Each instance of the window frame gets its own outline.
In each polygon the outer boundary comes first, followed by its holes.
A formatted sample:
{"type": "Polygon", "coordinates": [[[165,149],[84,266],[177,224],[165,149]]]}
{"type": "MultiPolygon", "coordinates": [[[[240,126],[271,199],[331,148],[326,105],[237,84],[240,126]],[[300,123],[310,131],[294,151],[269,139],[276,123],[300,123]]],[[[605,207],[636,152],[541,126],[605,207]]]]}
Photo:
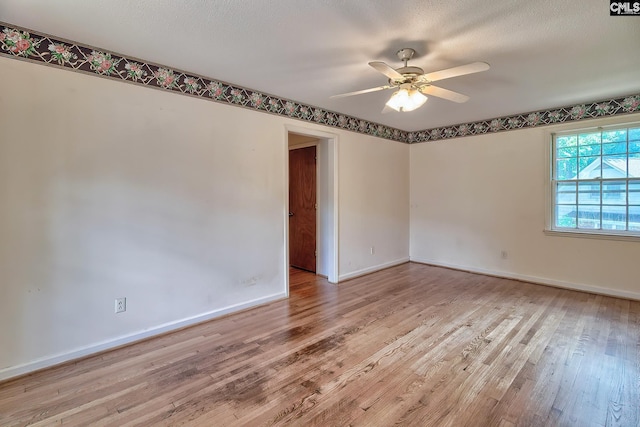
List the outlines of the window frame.
{"type": "MultiPolygon", "coordinates": [[[[640,120],[631,122],[605,123],[597,126],[569,128],[550,132],[548,140],[547,161],[548,174],[546,195],[547,207],[545,234],[554,235],[603,239],[640,241],[640,231],[629,231],[629,206],[638,206],[638,204],[629,204],[629,182],[640,183],[640,177],[625,177],[605,178],[601,176],[597,178],[579,179],[580,170],[579,163],[577,166],[576,179],[556,179],[557,154],[556,145],[556,139],[561,136],[593,133],[634,128],[640,127],[640,120]],[[585,184],[594,183],[600,187],[599,203],[592,206],[598,206],[600,211],[599,229],[579,228],[579,218],[576,212],[576,227],[560,227],[556,226],[557,207],[562,205],[557,203],[557,182],[576,183],[576,208],[581,205],[578,204],[580,182],[585,184]],[[625,182],[626,204],[616,204],[616,206],[624,206],[626,211],[626,230],[602,229],[602,213],[603,206],[612,206],[611,202],[606,204],[604,187],[605,182],[625,182]]],[[[629,167],[628,159],[629,155],[629,136],[624,143],[628,145],[624,154],[627,160],[627,171],[629,167]]],[[[600,158],[602,163],[602,142],[600,142],[600,158]]],[[[576,159],[582,157],[577,153],[576,159]]]]}

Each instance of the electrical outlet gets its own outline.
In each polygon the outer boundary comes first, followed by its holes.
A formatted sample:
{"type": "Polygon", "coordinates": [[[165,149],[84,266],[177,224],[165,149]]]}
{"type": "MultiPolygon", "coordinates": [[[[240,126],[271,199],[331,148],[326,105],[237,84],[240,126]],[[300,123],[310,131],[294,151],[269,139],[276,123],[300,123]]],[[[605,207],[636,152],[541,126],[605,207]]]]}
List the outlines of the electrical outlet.
{"type": "Polygon", "coordinates": [[[115,313],[119,313],[127,311],[126,310],[126,298],[122,297],[124,298],[116,298],[115,301],[115,313]]]}
{"type": "Polygon", "coordinates": [[[373,246],[371,247],[370,248],[370,254],[373,255],[375,254],[375,247],[373,246]]]}
{"type": "Polygon", "coordinates": [[[503,259],[507,259],[508,257],[508,252],[504,250],[502,251],[501,252],[501,258],[503,259]]]}

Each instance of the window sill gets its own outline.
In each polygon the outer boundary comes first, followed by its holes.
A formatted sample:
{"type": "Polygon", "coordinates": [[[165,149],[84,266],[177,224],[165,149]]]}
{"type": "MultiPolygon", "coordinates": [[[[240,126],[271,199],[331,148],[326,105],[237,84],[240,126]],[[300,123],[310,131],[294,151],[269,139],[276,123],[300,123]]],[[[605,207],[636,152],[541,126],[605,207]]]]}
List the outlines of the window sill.
{"type": "Polygon", "coordinates": [[[626,241],[635,242],[640,242],[640,234],[616,234],[597,231],[575,230],[576,231],[564,229],[561,230],[545,229],[544,234],[549,236],[562,237],[571,237],[595,239],[606,240],[626,241]]]}

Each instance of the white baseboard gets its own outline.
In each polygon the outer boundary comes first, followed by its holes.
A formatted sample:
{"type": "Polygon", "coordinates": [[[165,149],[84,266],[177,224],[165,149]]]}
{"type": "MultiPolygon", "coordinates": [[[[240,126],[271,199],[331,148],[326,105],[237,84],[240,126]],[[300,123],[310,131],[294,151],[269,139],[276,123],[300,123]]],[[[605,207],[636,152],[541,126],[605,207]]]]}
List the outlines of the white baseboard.
{"type": "Polygon", "coordinates": [[[640,293],[626,291],[568,282],[544,277],[525,275],[504,271],[492,270],[437,261],[412,257],[410,261],[430,265],[444,267],[464,271],[498,277],[518,280],[538,284],[573,290],[582,291],[597,294],[636,300],[640,300],[640,293]]]}
{"type": "Polygon", "coordinates": [[[15,366],[12,366],[0,369],[0,381],[25,374],[87,356],[103,351],[115,348],[157,335],[172,331],[216,318],[228,314],[275,301],[286,298],[287,294],[284,292],[275,294],[219,309],[198,315],[172,322],[167,323],[142,331],[120,337],[112,340],[108,340],[55,355],[41,358],[36,360],[15,366]]]}
{"type": "Polygon", "coordinates": [[[341,275],[340,274],[338,278],[338,282],[354,278],[368,274],[391,267],[405,263],[410,261],[408,257],[370,267],[352,272],[341,275]]]}

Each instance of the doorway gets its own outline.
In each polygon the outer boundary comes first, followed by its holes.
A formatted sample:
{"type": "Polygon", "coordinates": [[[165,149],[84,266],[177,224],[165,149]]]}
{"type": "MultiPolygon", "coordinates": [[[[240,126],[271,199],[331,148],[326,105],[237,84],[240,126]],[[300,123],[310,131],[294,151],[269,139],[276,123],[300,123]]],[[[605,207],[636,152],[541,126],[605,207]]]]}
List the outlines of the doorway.
{"type": "MultiPolygon", "coordinates": [[[[287,175],[286,184],[287,204],[285,211],[285,241],[287,246],[285,256],[285,271],[289,271],[291,266],[299,267],[325,277],[332,283],[337,283],[338,275],[338,235],[337,150],[337,135],[297,126],[286,125],[285,139],[287,175]],[[290,153],[293,153],[293,160],[297,155],[304,156],[302,150],[310,148],[306,153],[312,153],[315,149],[315,155],[307,154],[307,159],[301,163],[307,163],[308,168],[302,177],[298,176],[295,180],[312,186],[315,178],[315,203],[310,195],[312,189],[307,188],[306,204],[313,207],[310,217],[315,219],[315,239],[310,229],[305,240],[308,249],[302,249],[305,256],[313,252],[315,264],[302,264],[296,259],[298,250],[295,242],[297,230],[291,230],[297,226],[294,219],[298,214],[299,208],[295,206],[290,186],[294,176],[300,173],[295,171],[296,166],[290,164],[290,153]],[[314,156],[313,164],[309,159],[314,156]],[[294,168],[293,173],[289,168],[294,168]]],[[[287,292],[289,284],[289,274],[287,274],[287,292]]],[[[297,191],[294,187],[293,194],[297,191]]]]}

